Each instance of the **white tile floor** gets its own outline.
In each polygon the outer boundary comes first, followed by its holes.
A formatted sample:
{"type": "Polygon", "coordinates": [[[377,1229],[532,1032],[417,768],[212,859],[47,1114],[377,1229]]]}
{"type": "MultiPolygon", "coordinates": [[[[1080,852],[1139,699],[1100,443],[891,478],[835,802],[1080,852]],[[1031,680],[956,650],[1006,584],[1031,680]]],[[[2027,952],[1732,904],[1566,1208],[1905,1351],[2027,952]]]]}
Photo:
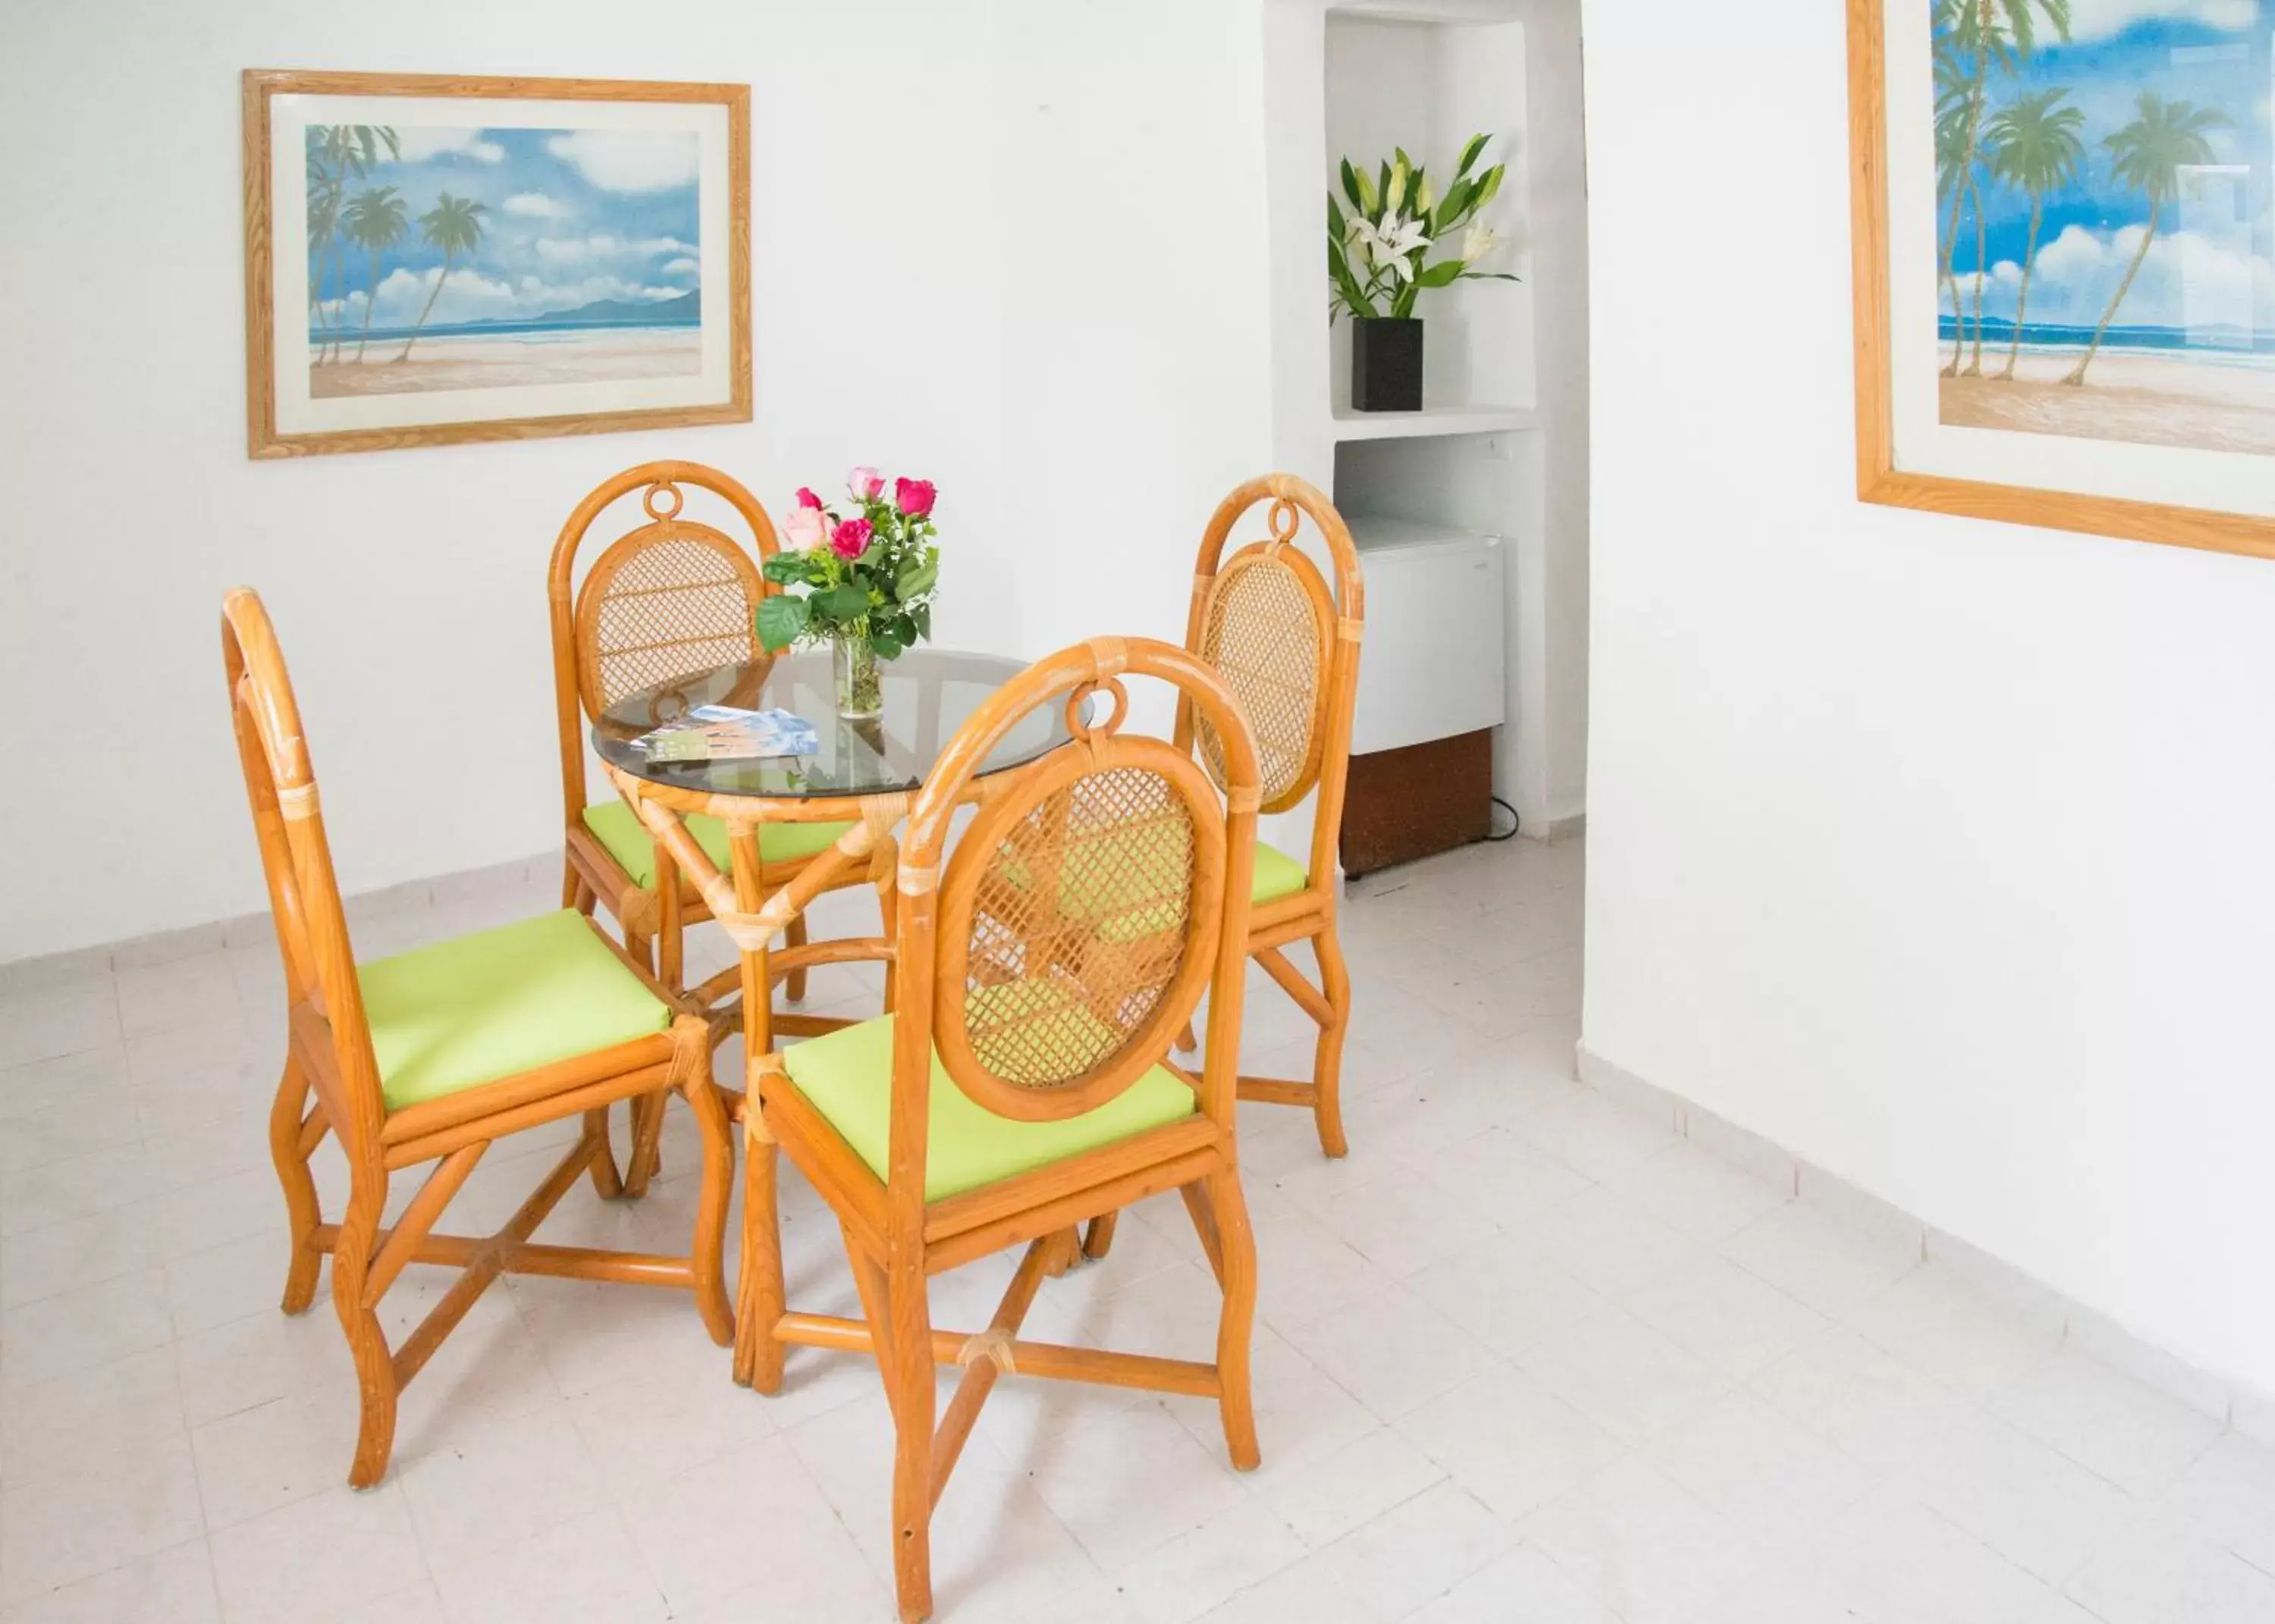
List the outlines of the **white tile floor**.
{"type": "MultiPolygon", "coordinates": [[[[1347,1071],[1351,1158],[1323,1163],[1302,1114],[1248,1107],[1243,1152],[1262,1257],[1257,1363],[1263,1469],[1232,1474],[1210,1405],[1010,1381],[990,1405],[935,1523],[940,1613],[958,1620],[1715,1621],[1719,1624],[2201,1624],[2275,1620],[2275,1454],[2065,1344],[2059,1326],[1985,1297],[1916,1251],[1807,1205],[1574,1084],[1582,850],[1520,843],[1463,852],[1358,886],[1345,926],[1360,999],[1347,1071]]],[[[251,945],[0,996],[0,1620],[91,1621],[881,1620],[892,1617],[886,1530],[888,1433],[875,1375],[862,1361],[797,1351],[776,1400],[738,1390],[683,1297],[522,1280],[487,1297],[406,1396],[392,1475],[376,1492],[346,1490],[354,1388],[329,1302],[297,1321],[277,1314],[282,1219],[263,1136],[281,1012],[272,949],[251,945]]],[[[1204,1355],[1216,1298],[1180,1207],[1155,1201],[1125,1224],[1112,1258],[1048,1285],[1031,1322],[1037,1336],[1204,1355]]],[[[541,865],[520,882],[397,897],[354,921],[367,956],[549,905],[556,879],[541,865]]],[[[688,1223],[692,1142],[676,1121],[665,1180],[637,1207],[603,1206],[580,1186],[548,1231],[571,1240],[674,1245],[688,1223]]],[[[784,1197],[794,1300],[852,1311],[833,1225],[800,1186],[784,1197]]],[[[546,1145],[493,1153],[462,1198],[459,1227],[494,1225],[534,1181],[546,1145]]],[[[1248,1033],[1259,1066],[1298,1065],[1303,1017],[1259,986],[1248,1033]]],[[[940,1318],[976,1324],[1009,1271],[996,1259],[941,1283],[940,1318]]],[[[389,1306],[405,1327],[446,1282],[414,1269],[389,1306]]],[[[821,1004],[863,995],[840,971],[814,990],[821,1004]]]]}

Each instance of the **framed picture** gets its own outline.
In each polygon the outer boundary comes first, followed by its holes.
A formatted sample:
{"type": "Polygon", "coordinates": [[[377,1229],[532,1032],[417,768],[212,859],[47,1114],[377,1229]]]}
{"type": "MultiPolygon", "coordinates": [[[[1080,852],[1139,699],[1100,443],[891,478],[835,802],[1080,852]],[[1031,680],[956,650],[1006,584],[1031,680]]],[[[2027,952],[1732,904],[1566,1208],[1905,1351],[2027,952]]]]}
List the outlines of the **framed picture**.
{"type": "Polygon", "coordinates": [[[1858,489],[1865,501],[2275,558],[2275,141],[2268,109],[2275,0],[1848,0],[1858,489]]]}
{"type": "Polygon", "coordinates": [[[249,451],[259,457],[750,420],[748,87],[732,85],[247,71],[242,83],[249,451]]]}

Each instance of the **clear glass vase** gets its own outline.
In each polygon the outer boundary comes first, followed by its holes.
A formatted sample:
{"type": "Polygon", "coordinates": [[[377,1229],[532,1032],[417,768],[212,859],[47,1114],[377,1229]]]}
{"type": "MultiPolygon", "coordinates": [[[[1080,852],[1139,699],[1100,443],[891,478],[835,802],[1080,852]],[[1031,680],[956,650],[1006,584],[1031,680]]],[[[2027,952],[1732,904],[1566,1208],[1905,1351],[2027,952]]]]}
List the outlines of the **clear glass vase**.
{"type": "Polygon", "coordinates": [[[867,636],[847,631],[832,638],[836,706],[839,717],[859,720],[877,717],[881,710],[881,677],[878,656],[867,636]]]}

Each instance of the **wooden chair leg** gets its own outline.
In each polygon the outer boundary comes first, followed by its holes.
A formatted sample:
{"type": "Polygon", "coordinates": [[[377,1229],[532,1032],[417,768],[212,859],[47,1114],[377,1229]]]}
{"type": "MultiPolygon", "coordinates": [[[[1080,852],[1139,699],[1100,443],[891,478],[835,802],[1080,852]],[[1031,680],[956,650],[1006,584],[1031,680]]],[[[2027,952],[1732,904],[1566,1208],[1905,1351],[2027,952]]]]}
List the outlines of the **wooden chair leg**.
{"type": "Polygon", "coordinates": [[[744,1196],[733,1379],[766,1394],[780,1391],[784,1349],[775,1331],[783,1310],[784,1294],[776,1202],[778,1148],[772,1139],[746,1129],[744,1145],[744,1196]]]}
{"type": "Polygon", "coordinates": [[[1350,982],[1333,923],[1311,940],[1321,973],[1322,989],[1333,1017],[1322,1025],[1315,1051],[1314,1080],[1316,1089],[1315,1118],[1322,1150],[1328,1158],[1342,1158],[1348,1151],[1340,1104],[1340,1066],[1350,1012],[1350,982]]]}
{"type": "Polygon", "coordinates": [[[1182,1054],[1190,1054],[1198,1047],[1198,1037],[1191,1021],[1188,1020],[1181,1030],[1175,1042],[1176,1050],[1182,1054]]]}
{"type": "Polygon", "coordinates": [[[660,1137],[667,1094],[660,1092],[635,1096],[629,1103],[632,1139],[622,1180],[623,1195],[630,1200],[643,1197],[652,1179],[661,1167],[660,1137]]]}
{"type": "Polygon", "coordinates": [[[372,1488],[384,1477],[390,1457],[396,1426],[398,1388],[395,1362],[373,1305],[364,1303],[365,1288],[386,1202],[388,1180],[383,1175],[353,1190],[337,1239],[333,1267],[333,1298],[358,1375],[361,1405],[359,1437],[348,1481],[353,1488],[372,1488]]]}
{"type": "Polygon", "coordinates": [[[586,883],[574,864],[564,859],[562,907],[575,909],[589,916],[593,910],[597,900],[590,887],[586,883]]]}
{"type": "MultiPolygon", "coordinates": [[[[1261,1462],[1253,1415],[1251,1380],[1251,1348],[1257,1291],[1257,1269],[1253,1237],[1236,1169],[1228,1166],[1201,1182],[1216,1242],[1213,1260],[1218,1262],[1224,1298],[1220,1324],[1216,1363],[1221,1387],[1221,1417],[1232,1463],[1236,1470],[1253,1470],[1261,1462]]],[[[1204,1245],[1213,1238],[1202,1228],[1204,1245]]],[[[1200,1227],[1200,1212],[1194,1212],[1197,1227],[1200,1227]]]]}
{"type": "MultiPolygon", "coordinates": [[[[790,970],[784,978],[784,992],[788,1000],[793,1002],[802,1002],[806,996],[808,986],[808,971],[801,967],[790,970]]],[[[799,948],[809,944],[809,928],[805,918],[802,913],[790,920],[784,929],[785,946],[790,948],[799,948]]]]}
{"type": "Polygon", "coordinates": [[[1109,1211],[1095,1216],[1090,1222],[1083,1244],[1083,1255],[1092,1260],[1101,1259],[1108,1255],[1115,1234],[1119,1214],[1118,1211],[1109,1211]]]}
{"type": "Polygon", "coordinates": [[[734,1152],[731,1126],[706,1063],[697,1067],[681,1088],[701,1130],[703,1161],[700,1189],[691,1251],[695,1302],[714,1343],[725,1347],[735,1341],[735,1320],[723,1278],[723,1238],[732,1190],[734,1152]]]}
{"type": "Polygon", "coordinates": [[[933,1610],[929,1552],[929,1522],[932,1506],[932,1451],[936,1413],[936,1390],[926,1278],[920,1259],[896,1259],[888,1269],[887,1309],[890,1324],[884,1356],[889,1360],[896,1439],[893,1490],[894,1548],[897,1598],[903,1624],[919,1624],[933,1610]]]}
{"type": "Polygon", "coordinates": [[[601,1199],[618,1199],[624,1194],[622,1179],[613,1154],[608,1123],[609,1107],[600,1106],[585,1113],[586,1131],[600,1141],[600,1149],[592,1164],[591,1177],[596,1192],[601,1199]]]}
{"type": "Polygon", "coordinates": [[[287,1057],[272,1107],[270,1127],[272,1157],[287,1206],[291,1255],[281,1306],[285,1314],[300,1314],[312,1304],[321,1265],[321,1253],[312,1242],[321,1218],[321,1207],[308,1166],[308,1156],[321,1138],[321,1107],[317,1118],[304,1117],[313,1090],[298,1061],[287,1057]],[[310,1138],[310,1123],[319,1130],[310,1138]]]}

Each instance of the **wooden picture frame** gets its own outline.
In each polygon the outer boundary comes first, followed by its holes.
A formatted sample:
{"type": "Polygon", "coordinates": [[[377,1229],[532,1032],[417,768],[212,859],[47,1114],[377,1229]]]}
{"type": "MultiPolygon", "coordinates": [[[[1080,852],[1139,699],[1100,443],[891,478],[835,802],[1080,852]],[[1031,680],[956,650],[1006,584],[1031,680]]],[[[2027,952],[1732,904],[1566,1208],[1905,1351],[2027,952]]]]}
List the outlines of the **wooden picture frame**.
{"type": "Polygon", "coordinates": [[[250,70],[242,74],[248,453],[255,458],[750,421],[752,414],[749,87],[707,83],[250,70]],[[277,316],[305,306],[306,325],[277,316]]]}
{"type": "MultiPolygon", "coordinates": [[[[1899,249],[1892,238],[1888,0],[1848,0],[1857,490],[1862,502],[2203,549],[2275,558],[2275,519],[2263,514],[2030,483],[1969,477],[1899,465],[1892,263],[1899,249]]],[[[2087,163],[2109,167],[2103,131],[2085,130],[2081,137],[2087,163]]],[[[2078,437],[2077,446],[2109,448],[2112,457],[2139,457],[2141,446],[2078,437]]],[[[1893,0],[1894,5],[1917,9],[1923,42],[1931,29],[1929,0],[1893,0]]],[[[2009,329],[2018,351],[2029,328],[2020,306],[2009,329]]],[[[1979,356],[1984,324],[1979,292],[1973,318],[1979,356]]],[[[2044,441],[2054,434],[1996,435],[2012,441],[2044,441]]],[[[2270,457],[2264,480],[2275,494],[2275,457],[2270,457]]],[[[1968,320],[1962,309],[1957,320],[1963,336],[1968,320]]],[[[1978,267],[1971,286],[1984,286],[1978,267]]]]}

